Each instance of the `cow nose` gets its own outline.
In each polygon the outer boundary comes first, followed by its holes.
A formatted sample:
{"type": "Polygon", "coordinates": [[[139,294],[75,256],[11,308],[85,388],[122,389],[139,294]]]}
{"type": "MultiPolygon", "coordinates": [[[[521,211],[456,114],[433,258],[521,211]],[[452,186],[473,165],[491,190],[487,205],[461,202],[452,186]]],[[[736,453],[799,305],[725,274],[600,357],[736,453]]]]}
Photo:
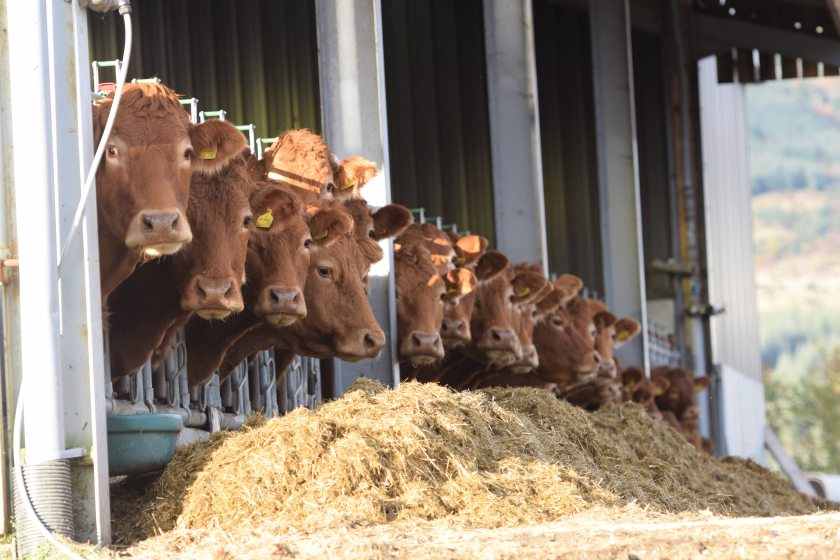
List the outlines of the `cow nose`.
{"type": "Polygon", "coordinates": [[[166,233],[177,228],[179,220],[179,214],[174,212],[149,212],[142,214],[142,221],[145,226],[147,233],[166,233]]]}
{"type": "Polygon", "coordinates": [[[447,337],[455,337],[463,335],[465,328],[465,321],[458,319],[448,319],[443,321],[441,328],[442,334],[447,337]]]}
{"type": "Polygon", "coordinates": [[[282,289],[272,288],[270,291],[270,300],[272,308],[278,312],[297,313],[301,307],[303,300],[303,295],[299,289],[282,289]]]}
{"type": "Polygon", "coordinates": [[[231,298],[234,290],[234,285],[233,281],[229,280],[216,281],[208,279],[199,279],[196,283],[196,289],[201,300],[212,301],[223,301],[231,298]]]}
{"type": "Polygon", "coordinates": [[[522,353],[522,358],[521,362],[526,365],[529,365],[533,367],[538,367],[539,363],[538,356],[535,346],[530,345],[523,348],[522,353]]]}
{"type": "Polygon", "coordinates": [[[227,317],[232,312],[240,312],[244,306],[238,285],[233,278],[215,278],[199,276],[193,280],[182,298],[181,305],[184,310],[194,311],[203,319],[219,319],[227,317]]]}
{"type": "Polygon", "coordinates": [[[600,377],[614,378],[616,373],[616,366],[614,360],[610,359],[606,360],[602,359],[601,358],[600,363],[596,357],[596,363],[598,363],[598,373],[600,377]]]}
{"type": "Polygon", "coordinates": [[[384,346],[386,341],[384,334],[381,330],[369,330],[364,333],[363,340],[364,346],[366,351],[369,356],[376,356],[384,346]]]}
{"type": "Polygon", "coordinates": [[[489,328],[488,335],[484,337],[487,348],[500,349],[511,349],[515,347],[518,340],[517,336],[512,330],[496,327],[489,328]]]}
{"type": "Polygon", "coordinates": [[[441,337],[436,333],[414,331],[409,336],[403,347],[403,352],[406,356],[411,357],[426,356],[435,360],[443,357],[443,347],[441,337]]]}

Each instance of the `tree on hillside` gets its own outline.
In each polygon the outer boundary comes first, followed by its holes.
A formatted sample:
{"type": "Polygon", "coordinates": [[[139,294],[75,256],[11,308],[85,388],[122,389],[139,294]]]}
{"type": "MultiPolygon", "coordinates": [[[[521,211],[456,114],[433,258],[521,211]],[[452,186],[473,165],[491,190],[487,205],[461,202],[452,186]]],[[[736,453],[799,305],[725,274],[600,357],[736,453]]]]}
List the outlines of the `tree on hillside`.
{"type": "Polygon", "coordinates": [[[786,385],[770,372],[766,373],[767,417],[772,427],[779,435],[786,448],[802,469],[807,471],[840,472],[840,346],[827,356],[822,366],[794,385],[786,385]]]}

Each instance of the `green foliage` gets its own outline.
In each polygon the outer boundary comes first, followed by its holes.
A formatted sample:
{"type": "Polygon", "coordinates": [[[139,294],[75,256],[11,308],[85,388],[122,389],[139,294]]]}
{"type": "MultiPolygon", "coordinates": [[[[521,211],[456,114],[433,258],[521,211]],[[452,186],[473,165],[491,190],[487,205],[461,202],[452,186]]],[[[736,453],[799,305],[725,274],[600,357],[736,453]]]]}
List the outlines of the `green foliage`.
{"type": "Polygon", "coordinates": [[[778,434],[784,446],[801,468],[807,471],[840,472],[840,386],[840,345],[829,354],[824,356],[821,364],[797,382],[792,383],[771,372],[764,375],[767,399],[767,416],[771,425],[778,434]]]}

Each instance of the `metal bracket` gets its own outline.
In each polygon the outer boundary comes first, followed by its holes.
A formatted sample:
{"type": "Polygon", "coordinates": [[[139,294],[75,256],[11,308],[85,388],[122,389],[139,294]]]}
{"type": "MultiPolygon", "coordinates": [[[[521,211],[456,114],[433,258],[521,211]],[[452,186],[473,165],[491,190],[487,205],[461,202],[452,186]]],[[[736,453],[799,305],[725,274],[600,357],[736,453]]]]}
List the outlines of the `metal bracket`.
{"type": "Polygon", "coordinates": [[[19,268],[19,259],[13,258],[0,260],[0,286],[4,286],[8,285],[9,281],[6,275],[6,268],[19,268]]]}
{"type": "Polygon", "coordinates": [[[692,317],[708,318],[722,314],[726,312],[726,306],[716,306],[706,303],[708,304],[694,305],[686,309],[685,314],[692,317]]]}
{"type": "Polygon", "coordinates": [[[687,264],[677,263],[672,257],[667,260],[655,259],[650,263],[650,267],[653,271],[665,273],[671,276],[678,277],[688,277],[692,275],[693,271],[691,266],[687,264]]]}

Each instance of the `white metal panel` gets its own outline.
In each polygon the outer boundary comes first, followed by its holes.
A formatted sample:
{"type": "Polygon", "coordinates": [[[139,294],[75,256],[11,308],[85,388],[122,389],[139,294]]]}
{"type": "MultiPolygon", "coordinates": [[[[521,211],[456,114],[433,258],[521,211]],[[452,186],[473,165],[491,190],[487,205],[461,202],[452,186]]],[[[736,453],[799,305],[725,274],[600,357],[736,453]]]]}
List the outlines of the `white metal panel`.
{"type": "Polygon", "coordinates": [[[618,350],[622,363],[641,366],[648,371],[648,344],[641,219],[641,214],[636,137],[629,3],[612,0],[591,0],[590,5],[592,36],[592,51],[600,198],[604,284],[606,302],[616,315],[631,317],[642,322],[642,334],[618,350]]]}
{"type": "Polygon", "coordinates": [[[723,435],[725,439],[726,454],[749,458],[761,464],[765,463],[764,442],[765,410],[764,388],[761,380],[748,376],[723,363],[719,369],[720,374],[723,422],[723,435]]]}
{"type": "MultiPolygon", "coordinates": [[[[746,119],[744,86],[739,84],[717,84],[716,58],[710,57],[699,62],[699,78],[708,286],[710,304],[726,306],[726,312],[711,319],[711,342],[713,362],[725,364],[756,380],[762,379],[756,298],[752,227],[751,194],[748,163],[748,133],[746,119]]],[[[764,398],[762,389],[749,398],[764,398]]]]}
{"type": "MultiPolygon", "coordinates": [[[[341,157],[360,155],[377,163],[380,169],[377,178],[365,187],[364,196],[372,206],[382,206],[391,202],[388,150],[380,0],[317,0],[316,8],[319,72],[324,137],[333,151],[341,157]]],[[[369,299],[376,318],[389,340],[378,359],[352,363],[335,360],[335,391],[342,394],[353,380],[362,375],[391,384],[399,383],[399,369],[397,365],[395,291],[391,239],[382,242],[386,257],[370,269],[371,289],[369,299]]]]}
{"type": "Polygon", "coordinates": [[[497,248],[518,261],[538,262],[547,271],[546,233],[535,58],[533,41],[532,8],[531,0],[483,0],[489,117],[490,126],[497,248]]]}

